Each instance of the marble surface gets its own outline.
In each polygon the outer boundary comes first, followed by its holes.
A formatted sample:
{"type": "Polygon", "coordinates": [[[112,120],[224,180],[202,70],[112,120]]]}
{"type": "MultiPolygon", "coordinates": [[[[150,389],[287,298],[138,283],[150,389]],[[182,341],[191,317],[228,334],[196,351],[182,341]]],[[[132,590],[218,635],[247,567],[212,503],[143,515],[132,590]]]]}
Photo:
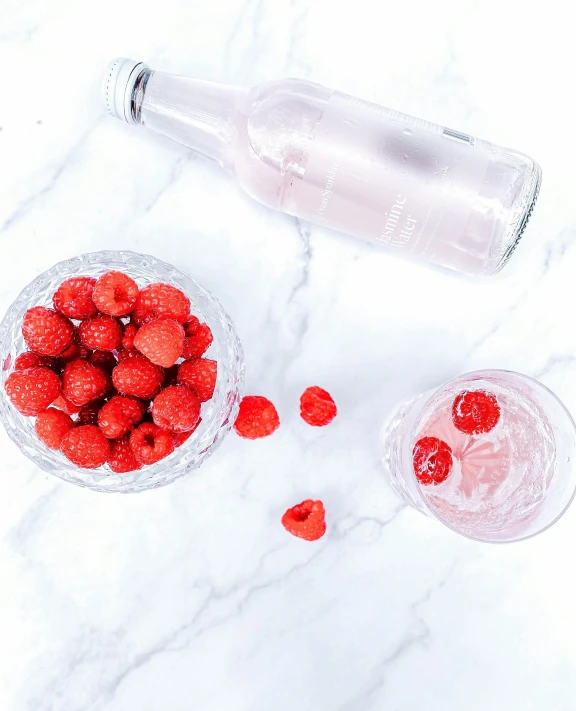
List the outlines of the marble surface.
{"type": "Polygon", "coordinates": [[[153,254],[187,271],[217,294],[236,323],[246,350],[248,392],[269,395],[278,405],[283,426],[272,438],[251,443],[230,434],[218,454],[197,473],[161,490],[125,497],[92,493],[61,482],[33,467],[1,432],[2,492],[0,499],[0,708],[4,711],[406,711],[573,711],[576,692],[576,617],[574,572],[575,508],[548,533],[524,543],[507,546],[476,545],[402,505],[388,487],[379,467],[378,431],[393,404],[462,372],[483,367],[511,368],[539,377],[576,413],[576,329],[573,324],[576,264],[574,196],[573,87],[574,45],[566,2],[552,0],[533,9],[527,3],[460,0],[334,3],[329,0],[248,0],[80,3],[3,0],[0,33],[2,100],[0,107],[0,307],[3,312],[24,285],[55,262],[81,252],[120,247],[153,254]],[[119,54],[145,60],[153,67],[215,80],[249,83],[290,75],[303,77],[532,153],[544,166],[543,190],[532,221],[515,256],[500,277],[477,282],[403,261],[356,241],[269,211],[250,200],[211,161],[104,115],[99,96],[99,79],[108,60],[119,54]],[[310,495],[326,501],[329,533],[314,545],[289,537],[278,522],[284,509],[310,495]],[[331,390],[341,410],[336,422],[321,431],[308,427],[298,418],[298,396],[311,383],[331,390]]]}

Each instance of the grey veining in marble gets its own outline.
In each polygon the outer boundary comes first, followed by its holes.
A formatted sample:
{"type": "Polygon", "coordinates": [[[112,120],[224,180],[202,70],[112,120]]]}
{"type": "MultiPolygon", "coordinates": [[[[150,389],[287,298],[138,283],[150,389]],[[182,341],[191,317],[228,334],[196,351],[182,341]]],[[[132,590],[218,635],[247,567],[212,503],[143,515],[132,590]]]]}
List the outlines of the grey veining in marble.
{"type": "Polygon", "coordinates": [[[576,509],[542,537],[513,546],[484,546],[458,537],[399,503],[380,474],[378,443],[380,425],[395,403],[468,369],[506,367],[540,377],[576,412],[576,212],[574,208],[574,38],[568,3],[555,0],[543,4],[466,0],[383,2],[372,0],[249,0],[75,3],[68,0],[5,2],[0,25],[0,178],[1,310],[38,272],[79,252],[121,247],[152,254],[177,265],[215,292],[235,321],[246,350],[248,392],[273,398],[282,418],[282,428],[270,439],[249,443],[232,435],[198,473],[160,490],[125,498],[79,490],[37,471],[0,432],[3,485],[0,500],[0,710],[13,711],[574,711],[576,694],[576,617],[574,567],[576,509]],[[251,84],[293,74],[531,153],[545,171],[541,198],[518,251],[499,277],[479,282],[403,261],[369,246],[270,211],[249,200],[210,160],[106,116],[99,99],[99,77],[110,58],[123,54],[155,67],[214,80],[251,84]],[[325,500],[329,533],[314,545],[291,538],[278,523],[285,508],[312,495],[325,500]],[[339,418],[322,431],[307,427],[298,416],[298,395],[312,383],[329,389],[339,404],[339,418]]]}

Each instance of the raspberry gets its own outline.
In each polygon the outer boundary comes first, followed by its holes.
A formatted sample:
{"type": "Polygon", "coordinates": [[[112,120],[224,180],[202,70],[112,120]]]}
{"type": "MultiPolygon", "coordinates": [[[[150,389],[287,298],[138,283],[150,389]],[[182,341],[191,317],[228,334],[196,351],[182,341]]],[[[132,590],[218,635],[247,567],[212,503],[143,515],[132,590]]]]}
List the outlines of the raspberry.
{"type": "Polygon", "coordinates": [[[127,435],[120,439],[111,443],[111,451],[108,459],[108,463],[112,471],[119,474],[139,470],[141,466],[136,459],[130,445],[130,437],[127,435]]]}
{"type": "Polygon", "coordinates": [[[96,350],[88,358],[89,362],[109,373],[116,367],[117,363],[116,358],[112,352],[96,350]]]}
{"type": "Polygon", "coordinates": [[[328,392],[317,386],[306,388],[300,399],[300,412],[302,419],[310,425],[315,426],[323,426],[328,424],[337,416],[337,408],[331,396],[328,392]]]}
{"type": "Polygon", "coordinates": [[[181,433],[172,433],[172,437],[175,448],[182,446],[190,437],[193,433],[193,430],[181,433]]]}
{"type": "Polygon", "coordinates": [[[74,336],[74,328],[68,319],[55,311],[38,305],[28,310],[23,319],[22,331],[25,342],[30,350],[40,355],[57,356],[67,349],[73,342],[74,336]]]}
{"type": "Polygon", "coordinates": [[[124,316],[130,314],[134,307],[138,296],[138,287],[135,281],[127,275],[118,271],[110,271],[101,276],[98,280],[95,286],[92,297],[94,303],[100,312],[113,316],[124,316]]]}
{"type": "Polygon", "coordinates": [[[175,364],[180,357],[184,346],[184,328],[175,320],[162,318],[144,325],[139,330],[134,340],[134,346],[154,363],[164,367],[169,367],[175,364]]]}
{"type": "Polygon", "coordinates": [[[250,439],[255,439],[271,435],[280,425],[279,417],[275,406],[267,398],[260,396],[247,396],[242,399],[240,406],[239,413],[234,426],[235,430],[240,436],[250,439]]]}
{"type": "Polygon", "coordinates": [[[79,330],[81,343],[93,350],[110,351],[114,350],[121,345],[122,339],[122,328],[119,322],[115,318],[105,315],[100,315],[81,323],[79,330]]]}
{"type": "Polygon", "coordinates": [[[69,362],[77,359],[88,360],[92,352],[89,348],[82,344],[73,344],[63,352],[62,357],[64,361],[69,362]]]}
{"type": "Polygon", "coordinates": [[[77,425],[97,425],[99,412],[105,403],[102,399],[97,401],[89,402],[81,407],[76,422],[77,425]]]}
{"type": "Polygon", "coordinates": [[[6,380],[5,389],[10,401],[21,414],[29,416],[34,416],[47,409],[51,405],[61,392],[61,385],[60,378],[52,370],[42,367],[36,367],[11,373],[6,380]]]}
{"type": "Polygon", "coordinates": [[[56,310],[63,315],[71,319],[82,320],[96,316],[98,311],[92,299],[92,294],[96,283],[96,279],[91,277],[82,276],[80,277],[73,277],[68,279],[62,283],[53,296],[53,303],[56,310]]]}
{"type": "Polygon", "coordinates": [[[135,357],[142,357],[141,353],[135,349],[130,349],[128,350],[122,350],[117,352],[117,359],[119,363],[130,358],[135,357]]]}
{"type": "Polygon", "coordinates": [[[161,318],[174,319],[182,324],[186,323],[190,309],[190,300],[182,291],[172,285],[161,283],[154,283],[143,288],[138,295],[132,318],[135,325],[139,327],[146,323],[161,318]]]}
{"type": "Polygon", "coordinates": [[[310,541],[315,541],[322,537],[326,532],[325,511],[322,501],[305,500],[301,503],[287,510],[282,517],[282,524],[288,532],[297,537],[310,541]]]}
{"type": "Polygon", "coordinates": [[[122,345],[124,349],[129,350],[134,349],[134,339],[138,330],[136,326],[132,323],[128,323],[124,329],[124,333],[122,341],[122,345]]]}
{"type": "Polygon", "coordinates": [[[52,404],[52,406],[61,410],[68,415],[72,415],[77,413],[81,411],[81,406],[76,405],[70,402],[64,395],[60,395],[52,404]]]}
{"type": "Polygon", "coordinates": [[[413,466],[416,477],[422,485],[438,484],[446,480],[451,472],[453,463],[452,451],[449,445],[445,442],[435,437],[424,437],[417,441],[413,450],[413,466]]]}
{"type": "Polygon", "coordinates": [[[60,374],[62,369],[62,362],[61,358],[49,356],[38,356],[37,354],[30,352],[26,352],[19,355],[16,359],[14,365],[14,370],[25,370],[34,367],[45,367],[54,371],[55,373],[60,374]]]}
{"type": "Polygon", "coordinates": [[[107,460],[110,453],[110,446],[108,441],[96,426],[92,425],[83,425],[73,429],[64,435],[61,445],[61,450],[66,457],[74,464],[79,467],[90,469],[96,468],[102,466],[107,460]]]}
{"type": "Polygon", "coordinates": [[[201,323],[197,317],[191,316],[185,326],[186,337],[182,356],[185,360],[189,360],[199,358],[205,353],[213,341],[213,335],[209,327],[206,323],[201,323]]]}
{"type": "Polygon", "coordinates": [[[66,362],[73,360],[80,359],[87,360],[93,352],[84,345],[79,343],[74,343],[61,354],[61,358],[66,362]]]}
{"type": "Polygon", "coordinates": [[[110,439],[117,439],[128,433],[141,421],[146,410],[145,405],[141,402],[131,398],[120,396],[114,396],[102,408],[98,414],[98,425],[105,436],[110,439]]]}
{"type": "Polygon", "coordinates": [[[213,395],[216,383],[217,373],[217,361],[200,358],[198,359],[184,362],[180,365],[177,378],[179,383],[187,386],[196,393],[202,403],[211,399],[213,395]]]}
{"type": "Polygon", "coordinates": [[[200,416],[201,404],[199,399],[193,391],[182,385],[166,387],[155,399],[152,408],[152,415],[154,423],[158,426],[175,433],[188,431],[193,429],[197,426],[200,416]]]}
{"type": "Polygon", "coordinates": [[[171,454],[174,450],[174,445],[171,433],[163,429],[152,423],[144,423],[134,430],[130,436],[130,444],[135,458],[140,465],[149,465],[154,463],[171,454]]]}
{"type": "Polygon", "coordinates": [[[499,423],[501,411],[495,395],[485,391],[478,391],[462,391],[455,399],[452,408],[452,419],[455,427],[462,432],[471,435],[483,434],[492,430],[499,423]]]}
{"type": "Polygon", "coordinates": [[[64,396],[74,404],[79,405],[83,405],[89,402],[101,399],[105,396],[110,387],[110,377],[106,372],[85,360],[77,359],[68,363],[64,370],[62,378],[64,396]]]}
{"type": "Polygon", "coordinates": [[[164,374],[162,368],[154,364],[142,355],[135,355],[120,362],[113,371],[112,375],[112,379],[114,386],[121,394],[133,396],[144,400],[153,398],[160,390],[163,382],[164,374]]]}
{"type": "Polygon", "coordinates": [[[183,445],[198,428],[202,420],[200,417],[196,425],[192,430],[185,432],[178,432],[180,433],[173,432],[172,435],[174,446],[177,448],[183,445]]]}
{"type": "MultiPolygon", "coordinates": [[[[78,344],[74,343],[62,352],[61,357],[66,361],[74,360],[80,357],[79,352],[80,348],[78,344]]],[[[88,349],[85,350],[88,351],[88,349]]]]}
{"type": "Polygon", "coordinates": [[[37,355],[31,352],[26,352],[19,355],[16,359],[14,365],[14,370],[25,370],[29,368],[40,367],[40,356],[37,355]]]}
{"type": "Polygon", "coordinates": [[[80,335],[78,327],[74,326],[74,336],[72,344],[61,354],[61,358],[66,362],[80,358],[83,359],[87,359],[91,355],[92,351],[80,342],[80,335]]]}
{"type": "Polygon", "coordinates": [[[74,428],[74,423],[68,415],[61,411],[50,407],[48,410],[39,414],[36,420],[35,426],[35,430],[38,437],[45,445],[51,449],[59,450],[64,436],[68,431],[74,428]]]}

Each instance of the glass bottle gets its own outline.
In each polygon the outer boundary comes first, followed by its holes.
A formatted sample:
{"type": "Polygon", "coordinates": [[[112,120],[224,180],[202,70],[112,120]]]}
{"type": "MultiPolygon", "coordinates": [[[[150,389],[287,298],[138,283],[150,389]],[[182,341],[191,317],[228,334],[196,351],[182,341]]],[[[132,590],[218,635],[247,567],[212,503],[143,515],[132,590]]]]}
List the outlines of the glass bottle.
{"type": "Polygon", "coordinates": [[[243,188],[254,198],[272,208],[469,275],[492,275],[501,269],[519,241],[538,194],[542,172],[536,162],[524,154],[326,88],[306,80],[284,79],[249,88],[213,83],[152,70],[144,64],[121,58],[110,63],[103,84],[104,100],[110,114],[133,124],[141,124],[215,160],[223,167],[233,172],[243,188]]]}

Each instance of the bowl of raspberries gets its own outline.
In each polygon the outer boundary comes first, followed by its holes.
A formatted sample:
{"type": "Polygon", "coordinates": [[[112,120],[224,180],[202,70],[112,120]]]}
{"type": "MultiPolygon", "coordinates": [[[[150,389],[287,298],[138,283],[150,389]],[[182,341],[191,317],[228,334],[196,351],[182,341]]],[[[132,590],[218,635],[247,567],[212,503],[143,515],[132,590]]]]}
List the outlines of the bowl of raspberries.
{"type": "Polygon", "coordinates": [[[244,370],[241,346],[232,323],[213,295],[175,267],[153,257],[125,251],[106,251],[82,255],[58,264],[32,281],[13,303],[0,325],[1,371],[0,419],[10,437],[39,467],[67,481],[99,491],[137,492],[167,484],[199,466],[234,425],[240,402],[244,370]]]}

